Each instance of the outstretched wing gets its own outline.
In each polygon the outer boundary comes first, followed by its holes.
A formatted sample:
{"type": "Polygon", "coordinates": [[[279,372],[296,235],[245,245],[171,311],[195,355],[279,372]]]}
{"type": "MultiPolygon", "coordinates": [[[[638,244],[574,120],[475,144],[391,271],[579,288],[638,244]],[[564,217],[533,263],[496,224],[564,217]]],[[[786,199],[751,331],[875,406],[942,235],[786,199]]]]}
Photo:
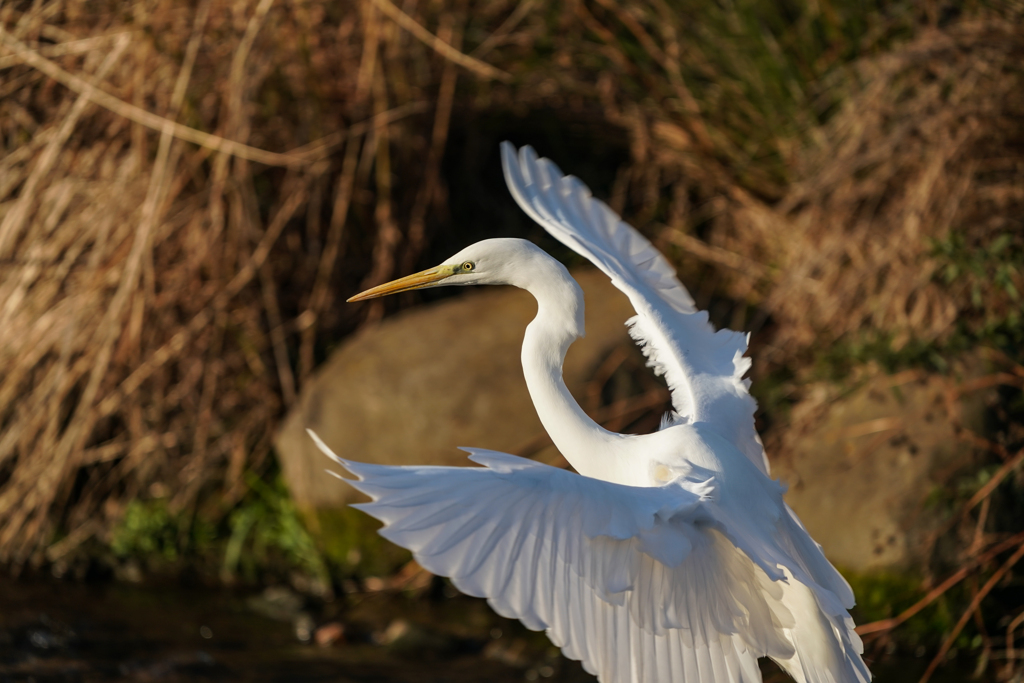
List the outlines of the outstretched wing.
{"type": "Polygon", "coordinates": [[[339,459],[310,431],[321,450],[360,478],[346,481],[374,500],[357,506],[386,524],[380,534],[413,552],[418,562],[431,572],[448,577],[463,593],[486,598],[498,614],[519,619],[532,630],[546,630],[552,641],[606,683],[652,683],[675,680],[710,683],[761,681],[756,659],[766,654],[785,660],[796,653],[782,632],[793,625],[792,615],[779,602],[783,587],[767,578],[704,516],[702,508],[714,496],[713,483],[640,489],[597,480],[502,453],[472,449],[470,459],[486,467],[380,466],[339,459]]]}
{"type": "Polygon", "coordinates": [[[697,310],[691,296],[677,278],[671,265],[646,238],[619,218],[605,203],[593,197],[587,187],[574,176],[565,176],[551,160],[539,158],[529,145],[518,152],[506,141],[501,146],[504,174],[510,191],[521,208],[553,236],[594,263],[628,296],[638,315],[628,321],[630,332],[657,373],[666,375],[675,411],[685,420],[710,424],[768,475],[768,464],[752,418],[757,404],[748,392],[749,380],[743,379],[751,361],[743,355],[747,347],[747,335],[724,329],[714,332],[706,312],[697,310]]]}

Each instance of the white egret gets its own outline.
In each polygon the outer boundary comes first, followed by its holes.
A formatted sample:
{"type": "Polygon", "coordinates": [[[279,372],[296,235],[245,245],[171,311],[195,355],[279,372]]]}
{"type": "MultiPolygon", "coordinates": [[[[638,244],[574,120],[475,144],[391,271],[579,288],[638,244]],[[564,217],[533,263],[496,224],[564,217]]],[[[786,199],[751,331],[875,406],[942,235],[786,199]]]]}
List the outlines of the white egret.
{"type": "MultiPolygon", "coordinates": [[[[525,147],[518,152],[507,142],[501,150],[507,184],[520,207],[555,237],[593,262],[628,296],[638,314],[626,323],[657,373],[666,375],[675,410],[652,435],[624,435],[605,430],[586,415],[564,385],[561,370],[567,348],[584,333],[583,292],[564,266],[531,243],[516,239],[488,239],[466,248],[437,267],[374,288],[349,299],[355,301],[418,288],[448,285],[509,284],[529,291],[538,300],[538,313],[526,330],[521,356],[527,385],[537,411],[555,445],[579,474],[498,452],[465,448],[481,467],[379,466],[338,458],[311,432],[322,450],[360,479],[347,481],[373,500],[357,506],[385,523],[381,535],[411,550],[422,567],[450,579],[463,593],[486,598],[497,613],[546,632],[557,646],[605,683],[712,683],[761,681],[757,657],[770,656],[800,683],[861,683],[871,679],[848,609],[855,603],[852,591],[783,500],[784,487],[769,478],[768,464],[752,418],[756,404],[748,392],[747,336],[727,330],[715,332],[663,256],[577,180],[525,147]]],[[[470,321],[452,334],[473,334],[470,321]]]]}

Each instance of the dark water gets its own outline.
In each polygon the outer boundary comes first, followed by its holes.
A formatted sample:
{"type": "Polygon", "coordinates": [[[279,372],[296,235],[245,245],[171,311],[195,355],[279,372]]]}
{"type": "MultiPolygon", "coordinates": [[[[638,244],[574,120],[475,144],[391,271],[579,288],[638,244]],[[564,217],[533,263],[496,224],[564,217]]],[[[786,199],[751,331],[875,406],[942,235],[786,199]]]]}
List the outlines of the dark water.
{"type": "Polygon", "coordinates": [[[85,584],[0,580],[0,682],[233,681],[312,683],[321,681],[442,682],[551,680],[594,681],[576,663],[566,661],[538,636],[492,614],[483,602],[459,596],[435,601],[382,594],[346,596],[342,615],[331,615],[331,605],[320,605],[308,611],[261,597],[224,591],[144,588],[119,583],[85,584]],[[345,633],[325,647],[314,643],[317,626],[345,633]],[[276,619],[264,615],[276,611],[276,619]]]}
{"type": "MultiPolygon", "coordinates": [[[[76,683],[117,681],[162,682],[235,681],[306,683],[324,682],[441,683],[551,681],[570,683],[594,682],[577,663],[566,660],[539,635],[492,614],[483,602],[461,596],[415,599],[393,594],[348,595],[331,603],[310,606],[285,588],[257,595],[224,591],[142,587],[117,583],[85,584],[0,580],[0,683],[76,683]]],[[[878,682],[916,682],[930,658],[896,655],[872,664],[878,682]]],[[[969,662],[953,661],[932,680],[947,683],[971,680],[969,662]]],[[[765,680],[782,681],[789,678],[768,673],[765,680]]]]}

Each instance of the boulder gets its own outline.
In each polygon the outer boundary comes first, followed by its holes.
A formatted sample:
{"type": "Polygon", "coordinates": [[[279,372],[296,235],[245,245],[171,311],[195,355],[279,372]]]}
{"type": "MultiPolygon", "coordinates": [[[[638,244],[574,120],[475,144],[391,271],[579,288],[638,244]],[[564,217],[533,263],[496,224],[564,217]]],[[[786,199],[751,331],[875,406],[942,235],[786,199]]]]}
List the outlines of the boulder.
{"type": "MultiPolygon", "coordinates": [[[[529,293],[510,287],[472,287],[456,298],[402,312],[345,340],[307,384],[276,438],[276,447],[286,482],[300,509],[333,509],[361,499],[360,494],[324,472],[327,467],[337,468],[316,449],[304,429],[313,429],[339,456],[379,464],[470,465],[460,446],[472,446],[514,453],[543,432],[525,385],[519,354],[525,329],[536,313],[536,303],[529,293]]],[[[570,347],[564,368],[565,384],[578,397],[597,366],[616,346],[630,343],[624,323],[634,312],[626,297],[599,271],[582,270],[572,273],[584,289],[586,304],[586,336],[570,347]]]]}
{"type": "MultiPolygon", "coordinates": [[[[823,383],[808,388],[805,399],[794,408],[789,426],[781,436],[772,461],[772,475],[790,485],[785,498],[834,564],[854,572],[921,570],[930,557],[936,534],[945,516],[931,504],[956,476],[973,464],[973,449],[961,435],[965,429],[981,431],[987,395],[984,391],[959,397],[957,379],[913,370],[889,376],[875,368],[868,368],[841,386],[823,383]]],[[[960,374],[977,375],[963,366],[960,374]]]]}

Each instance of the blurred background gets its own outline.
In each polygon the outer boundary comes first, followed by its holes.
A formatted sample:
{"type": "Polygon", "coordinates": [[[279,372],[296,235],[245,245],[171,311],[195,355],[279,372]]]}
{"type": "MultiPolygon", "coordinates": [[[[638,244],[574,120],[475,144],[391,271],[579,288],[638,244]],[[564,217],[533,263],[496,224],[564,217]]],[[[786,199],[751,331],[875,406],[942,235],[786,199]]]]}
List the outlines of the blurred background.
{"type": "Polygon", "coordinates": [[[463,463],[459,445],[499,448],[559,465],[522,387],[517,351],[533,303],[521,292],[429,290],[353,306],[343,300],[359,290],[435,264],[472,241],[500,235],[531,238],[574,269],[587,291],[589,337],[567,361],[566,380],[587,411],[612,430],[651,431],[668,405],[665,386],[648,373],[621,326],[629,310],[608,284],[521,214],[503,186],[497,144],[529,144],[578,177],[662,249],[714,324],[749,331],[758,423],[776,476],[790,484],[789,501],[858,593],[856,616],[878,681],[1020,681],[1024,675],[1024,490],[1024,7],[1019,0],[349,0],[232,0],[105,2],[34,0],[0,5],[0,681],[215,680],[593,680],[538,635],[497,617],[381,540],[300,433],[314,425],[342,455],[363,461],[463,463]],[[453,387],[449,402],[427,400],[439,377],[453,387]]]}

